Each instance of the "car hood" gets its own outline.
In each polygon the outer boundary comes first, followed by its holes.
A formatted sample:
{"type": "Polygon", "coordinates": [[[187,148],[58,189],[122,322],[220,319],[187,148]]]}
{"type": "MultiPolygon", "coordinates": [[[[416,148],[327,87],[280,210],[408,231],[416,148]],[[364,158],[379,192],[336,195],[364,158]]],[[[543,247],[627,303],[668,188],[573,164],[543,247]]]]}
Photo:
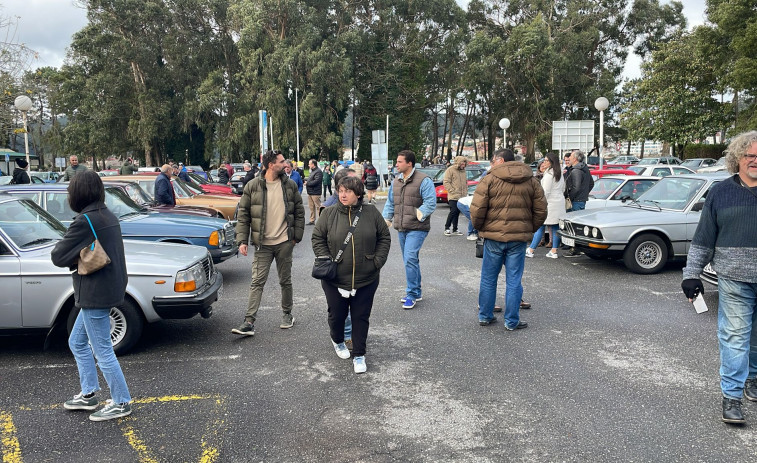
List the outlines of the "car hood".
{"type": "Polygon", "coordinates": [[[228,196],[224,195],[203,194],[199,194],[192,197],[197,200],[209,202],[215,204],[229,204],[236,205],[239,201],[239,196],[233,195],[228,196]]]}
{"type": "Polygon", "coordinates": [[[189,216],[178,214],[167,214],[154,213],[129,216],[119,219],[121,227],[125,235],[143,234],[144,232],[156,230],[162,236],[203,236],[208,235],[215,230],[223,229],[227,221],[223,219],[195,216],[189,216]]]}
{"type": "MultiPolygon", "coordinates": [[[[132,276],[141,275],[164,275],[173,277],[177,271],[190,267],[194,263],[203,259],[208,255],[207,249],[203,247],[183,244],[161,243],[131,240],[124,240],[124,248],[128,275],[132,276]]],[[[22,266],[24,274],[43,273],[48,274],[52,273],[71,274],[70,269],[57,267],[52,264],[50,255],[54,245],[51,245],[28,251],[22,251],[22,266]]]]}
{"type": "Polygon", "coordinates": [[[678,223],[683,213],[682,211],[660,210],[655,209],[641,208],[634,206],[617,207],[605,208],[597,210],[587,210],[572,212],[567,214],[566,219],[573,223],[600,227],[605,226],[621,227],[622,226],[637,226],[640,224],[656,224],[667,223],[673,220],[678,223]]]}

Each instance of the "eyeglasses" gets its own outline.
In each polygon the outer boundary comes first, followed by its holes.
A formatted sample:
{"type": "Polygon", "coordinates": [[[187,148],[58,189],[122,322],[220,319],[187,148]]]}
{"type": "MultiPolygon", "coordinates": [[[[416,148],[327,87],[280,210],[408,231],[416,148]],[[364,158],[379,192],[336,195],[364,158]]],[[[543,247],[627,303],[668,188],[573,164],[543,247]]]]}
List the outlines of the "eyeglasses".
{"type": "Polygon", "coordinates": [[[757,154],[744,154],[746,155],[742,156],[750,162],[757,160],[757,154]]]}

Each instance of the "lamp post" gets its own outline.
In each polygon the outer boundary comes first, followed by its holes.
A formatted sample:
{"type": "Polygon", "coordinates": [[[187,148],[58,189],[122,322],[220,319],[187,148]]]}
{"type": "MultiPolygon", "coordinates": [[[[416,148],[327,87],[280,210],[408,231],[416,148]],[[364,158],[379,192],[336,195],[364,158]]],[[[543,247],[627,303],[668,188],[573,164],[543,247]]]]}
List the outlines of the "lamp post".
{"type": "Polygon", "coordinates": [[[22,114],[24,129],[25,150],[27,166],[31,165],[30,164],[28,141],[27,117],[27,113],[32,107],[32,101],[27,95],[21,95],[15,98],[14,105],[22,114]]]}
{"type": "Polygon", "coordinates": [[[507,147],[506,140],[506,131],[510,126],[510,120],[506,118],[502,118],[499,122],[499,127],[504,130],[503,131],[503,147],[505,148],[507,147]]]}
{"type": "Polygon", "coordinates": [[[600,97],[595,100],[594,106],[598,110],[600,114],[599,127],[600,134],[599,141],[599,169],[601,170],[603,166],[603,158],[604,136],[604,112],[609,106],[609,102],[607,98],[603,97],[600,97]]]}

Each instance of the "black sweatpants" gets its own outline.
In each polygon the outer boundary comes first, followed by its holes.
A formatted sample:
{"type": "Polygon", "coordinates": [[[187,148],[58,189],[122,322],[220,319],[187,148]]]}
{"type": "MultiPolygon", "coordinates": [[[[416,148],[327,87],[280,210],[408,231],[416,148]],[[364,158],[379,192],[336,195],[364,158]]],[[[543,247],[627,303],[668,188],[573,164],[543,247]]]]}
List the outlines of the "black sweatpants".
{"type": "Polygon", "coordinates": [[[457,206],[457,200],[448,200],[450,210],[446,220],[445,226],[445,230],[449,230],[458,231],[458,221],[460,212],[457,206]]]}
{"type": "Polygon", "coordinates": [[[369,325],[369,319],[372,308],[375,293],[379,284],[379,277],[374,282],[356,290],[356,294],[347,298],[341,296],[337,287],[323,280],[322,285],[328,305],[328,320],[331,339],[337,343],[344,342],[344,331],[347,314],[351,313],[352,325],[353,357],[366,355],[366,343],[369,325]]]}

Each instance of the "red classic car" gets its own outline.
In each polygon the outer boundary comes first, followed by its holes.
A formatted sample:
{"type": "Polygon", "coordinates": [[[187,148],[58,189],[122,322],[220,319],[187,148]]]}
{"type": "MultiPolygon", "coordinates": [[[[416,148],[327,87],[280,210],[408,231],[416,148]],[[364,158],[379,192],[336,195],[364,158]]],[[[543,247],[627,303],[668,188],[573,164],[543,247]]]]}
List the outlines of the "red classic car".
{"type": "MultiPolygon", "coordinates": [[[[231,187],[227,185],[212,183],[200,184],[196,179],[191,176],[194,174],[190,174],[190,178],[192,181],[191,185],[195,187],[200,190],[206,194],[209,194],[223,196],[238,196],[231,192],[231,187]]],[[[149,172],[139,172],[138,175],[157,176],[159,173],[149,172]]]]}
{"type": "MultiPolygon", "coordinates": [[[[437,203],[441,202],[446,203],[448,202],[448,194],[446,189],[443,184],[436,187],[436,193],[437,203]]],[[[479,182],[479,180],[470,180],[467,182],[469,189],[473,185],[477,185],[479,182]]]]}

